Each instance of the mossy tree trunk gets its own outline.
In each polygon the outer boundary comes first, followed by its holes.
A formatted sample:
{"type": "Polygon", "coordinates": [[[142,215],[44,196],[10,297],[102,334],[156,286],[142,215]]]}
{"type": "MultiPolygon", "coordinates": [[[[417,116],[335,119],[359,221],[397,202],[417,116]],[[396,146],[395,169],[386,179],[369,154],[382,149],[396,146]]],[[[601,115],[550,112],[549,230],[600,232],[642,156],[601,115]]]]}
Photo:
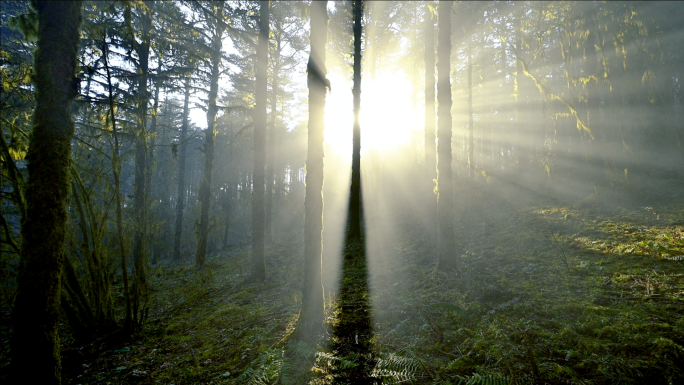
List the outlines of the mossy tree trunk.
{"type": "Polygon", "coordinates": [[[438,172],[438,218],[439,226],[438,249],[438,266],[443,267],[455,267],[456,263],[454,250],[455,246],[454,235],[454,223],[453,186],[451,165],[452,159],[451,146],[452,128],[451,105],[452,107],[450,76],[451,32],[451,17],[452,2],[440,0],[438,7],[438,59],[437,63],[438,79],[438,162],[437,166],[438,172]]]}
{"type": "Polygon", "coordinates": [[[218,82],[220,73],[222,42],[222,38],[225,27],[223,19],[223,14],[224,6],[223,2],[218,2],[213,4],[214,10],[214,36],[212,36],[210,89],[208,97],[207,126],[205,133],[204,151],[205,159],[203,172],[198,193],[198,198],[200,205],[200,210],[199,227],[197,233],[197,247],[195,257],[195,264],[199,267],[203,266],[206,258],[208,237],[209,233],[209,208],[210,204],[215,141],[217,133],[216,127],[218,86],[218,82]]]}
{"type": "Polygon", "coordinates": [[[180,135],[178,161],[178,177],[177,196],[174,240],[173,259],[177,262],[181,262],[181,244],[183,217],[186,193],[185,178],[187,151],[187,147],[186,143],[189,121],[190,78],[185,78],[185,84],[184,103],[183,108],[182,123],[180,135]]]}
{"type": "Polygon", "coordinates": [[[322,267],[323,194],[324,172],[324,113],[326,98],[326,79],[327,71],[325,63],[326,59],[325,49],[327,38],[327,1],[312,2],[311,9],[310,44],[311,48],[307,71],[307,77],[309,92],[308,145],[306,167],[305,224],[305,270],[303,300],[301,319],[304,323],[314,326],[321,326],[323,321],[324,305],[324,296],[321,277],[322,267]]]}
{"type": "Polygon", "coordinates": [[[252,250],[253,256],[252,274],[254,279],[259,280],[265,279],[264,234],[264,222],[265,212],[264,208],[265,162],[267,114],[266,109],[267,104],[268,50],[270,1],[260,1],[259,20],[259,32],[256,56],[256,80],[254,122],[254,158],[253,185],[252,240],[253,244],[252,250]]]}
{"type": "Polygon", "coordinates": [[[38,48],[35,55],[35,69],[36,107],[33,119],[34,125],[27,156],[29,177],[26,192],[26,215],[22,224],[22,243],[17,292],[12,317],[14,331],[11,342],[12,362],[16,383],[30,382],[44,384],[60,384],[61,380],[58,322],[62,284],[63,247],[67,217],[66,204],[69,186],[68,174],[70,159],[70,149],[74,128],[71,116],[71,101],[76,93],[73,88],[79,37],[79,26],[81,15],[81,1],[66,2],[36,1],[35,5],[39,16],[38,48]]]}
{"type": "Polygon", "coordinates": [[[350,240],[359,240],[361,237],[361,196],[360,155],[361,140],[359,115],[360,113],[361,76],[361,51],[363,4],[362,0],[355,0],[353,9],[354,25],[353,29],[354,37],[353,76],[353,110],[354,114],[353,135],[352,171],[351,182],[349,212],[349,236],[350,240]]]}

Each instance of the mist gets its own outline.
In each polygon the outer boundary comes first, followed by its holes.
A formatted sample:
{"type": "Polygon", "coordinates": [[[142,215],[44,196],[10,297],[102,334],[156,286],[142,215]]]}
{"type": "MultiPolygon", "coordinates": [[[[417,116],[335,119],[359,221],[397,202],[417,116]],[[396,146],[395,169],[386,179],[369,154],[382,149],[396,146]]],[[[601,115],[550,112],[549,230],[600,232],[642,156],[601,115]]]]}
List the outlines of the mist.
{"type": "Polygon", "coordinates": [[[511,1],[241,1],[45,2],[5,1],[0,11],[1,134],[0,378],[8,383],[93,384],[215,383],[220,384],[672,384],[684,381],[684,106],[684,6],[681,2],[511,1]]]}

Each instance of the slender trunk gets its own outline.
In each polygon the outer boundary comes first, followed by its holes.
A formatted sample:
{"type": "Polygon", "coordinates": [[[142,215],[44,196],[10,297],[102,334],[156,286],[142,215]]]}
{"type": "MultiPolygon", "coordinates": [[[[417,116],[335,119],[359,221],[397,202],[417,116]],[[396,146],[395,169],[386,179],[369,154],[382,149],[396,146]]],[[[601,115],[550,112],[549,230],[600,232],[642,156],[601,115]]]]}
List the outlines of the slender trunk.
{"type": "Polygon", "coordinates": [[[274,202],[273,194],[274,186],[274,161],[275,143],[277,124],[277,108],[280,62],[281,39],[279,34],[275,35],[276,45],[272,78],[271,118],[271,125],[269,129],[268,146],[268,150],[266,154],[267,161],[266,172],[267,189],[266,190],[265,234],[265,239],[266,243],[270,243],[272,235],[273,208],[274,202]]]}
{"type": "Polygon", "coordinates": [[[108,62],[108,46],[106,42],[103,42],[103,53],[104,63],[107,74],[107,78],[109,93],[109,101],[112,129],[112,133],[114,140],[114,148],[112,154],[112,164],[115,194],[117,238],[118,241],[120,261],[124,291],[125,305],[125,311],[124,328],[128,334],[132,328],[132,310],[127,267],[126,256],[123,232],[123,224],[122,201],[120,183],[120,176],[121,168],[119,156],[119,149],[120,147],[117,132],[114,103],[113,86],[111,80],[111,73],[108,62]]]}
{"type": "Polygon", "coordinates": [[[474,136],[473,101],[473,94],[472,90],[473,86],[472,81],[472,34],[468,38],[467,50],[468,50],[467,72],[468,92],[468,160],[469,180],[469,184],[472,193],[474,174],[474,136]]]}
{"type": "Polygon", "coordinates": [[[324,294],[321,275],[322,271],[323,192],[324,174],[324,113],[326,98],[326,79],[327,71],[325,63],[326,58],[325,49],[327,38],[327,0],[312,3],[311,14],[310,44],[311,48],[307,71],[309,98],[308,145],[306,167],[305,220],[305,269],[302,314],[301,319],[312,326],[322,326],[324,306],[324,294]]]}
{"type": "Polygon", "coordinates": [[[264,186],[265,178],[264,174],[266,145],[265,140],[267,121],[266,107],[267,101],[267,78],[270,1],[259,1],[260,6],[259,17],[259,33],[256,57],[256,80],[254,122],[254,154],[253,187],[254,191],[252,228],[253,254],[252,274],[255,279],[260,281],[265,279],[264,235],[264,186]]]}
{"type": "Polygon", "coordinates": [[[81,1],[63,2],[36,1],[35,5],[39,18],[38,47],[35,56],[36,107],[33,118],[34,126],[27,155],[29,176],[26,192],[26,215],[23,220],[21,231],[23,239],[17,284],[17,293],[12,315],[13,331],[11,346],[14,383],[26,383],[26,376],[30,372],[32,382],[43,384],[61,384],[60,344],[58,327],[63,263],[64,259],[63,246],[66,232],[68,183],[71,144],[74,128],[71,116],[71,102],[75,95],[72,87],[76,68],[81,8],[81,1]]]}
{"type": "Polygon", "coordinates": [[[133,263],[134,271],[132,308],[134,327],[139,328],[146,318],[147,306],[149,296],[148,285],[145,270],[147,266],[147,222],[148,172],[147,115],[149,98],[148,79],[150,44],[150,34],[152,27],[152,2],[146,2],[147,9],[141,15],[142,32],[141,43],[137,44],[136,50],[139,58],[139,65],[137,70],[138,80],[138,106],[137,110],[138,128],[136,134],[135,163],[134,210],[134,217],[136,225],[133,244],[133,263]]]}
{"type": "Polygon", "coordinates": [[[209,231],[209,211],[211,192],[215,137],[217,133],[216,127],[218,84],[221,60],[222,40],[224,25],[222,20],[224,4],[223,2],[216,3],[216,11],[214,26],[214,33],[212,45],[211,60],[211,73],[210,88],[208,97],[207,128],[205,132],[205,138],[204,149],[205,159],[203,172],[198,194],[198,198],[200,205],[200,210],[199,227],[197,233],[197,247],[195,257],[195,263],[198,267],[202,267],[205,261],[207,250],[207,243],[209,231]]]}
{"type": "Polygon", "coordinates": [[[178,158],[179,165],[176,212],[175,225],[174,240],[173,259],[177,262],[181,262],[181,244],[183,217],[183,213],[186,195],[185,179],[187,148],[186,144],[188,127],[189,113],[190,78],[185,78],[185,88],[183,112],[179,146],[180,146],[178,158]]]}
{"type": "Polygon", "coordinates": [[[359,115],[360,113],[361,76],[361,48],[363,5],[363,0],[356,0],[354,3],[354,51],[353,74],[353,110],[354,114],[353,135],[352,172],[349,210],[350,211],[349,236],[349,240],[359,240],[361,237],[361,200],[360,153],[361,141],[359,115]]]}
{"type": "MultiPolygon", "coordinates": [[[[520,60],[516,60],[516,75],[514,78],[514,93],[516,97],[514,106],[515,110],[515,135],[514,142],[515,150],[518,154],[518,166],[526,169],[528,165],[529,152],[527,147],[524,143],[523,132],[523,127],[521,119],[521,82],[524,76],[523,73],[522,64],[520,60]]],[[[522,54],[521,50],[522,48],[520,33],[521,25],[520,18],[522,15],[522,11],[515,19],[515,48],[518,56],[522,54]]]]}
{"type": "Polygon", "coordinates": [[[458,266],[455,257],[453,191],[452,172],[451,168],[452,158],[451,149],[452,125],[451,108],[452,104],[450,78],[451,28],[451,14],[452,2],[440,0],[438,8],[438,60],[437,64],[438,78],[438,168],[438,213],[439,227],[438,250],[438,266],[443,267],[458,266]]]}
{"type": "Polygon", "coordinates": [[[434,31],[434,18],[431,9],[426,4],[425,27],[425,63],[426,67],[425,74],[425,148],[426,170],[429,185],[433,187],[433,181],[436,177],[436,153],[435,130],[435,54],[434,31]]]}
{"type": "Polygon", "coordinates": [[[365,33],[366,37],[364,50],[366,54],[366,58],[368,73],[372,82],[376,79],[377,66],[377,56],[378,52],[376,43],[377,39],[377,31],[375,19],[378,12],[374,12],[374,7],[378,5],[373,1],[362,4],[366,14],[366,19],[367,23],[365,33]]]}

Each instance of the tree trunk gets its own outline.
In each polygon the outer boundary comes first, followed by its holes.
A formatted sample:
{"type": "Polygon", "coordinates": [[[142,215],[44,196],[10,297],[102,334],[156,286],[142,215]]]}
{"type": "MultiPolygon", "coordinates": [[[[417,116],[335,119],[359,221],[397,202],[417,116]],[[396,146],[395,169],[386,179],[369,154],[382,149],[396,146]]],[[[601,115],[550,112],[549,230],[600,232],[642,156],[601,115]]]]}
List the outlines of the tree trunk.
{"type": "Polygon", "coordinates": [[[452,172],[451,165],[452,161],[451,146],[452,128],[451,105],[452,107],[450,76],[451,30],[451,14],[452,2],[440,0],[438,8],[438,60],[437,64],[438,78],[438,168],[438,215],[439,227],[438,250],[438,266],[443,267],[457,267],[455,257],[453,191],[452,172]]]}
{"type": "Polygon", "coordinates": [[[274,58],[274,64],[272,76],[271,120],[271,126],[269,129],[268,146],[268,150],[266,154],[267,161],[266,172],[267,187],[266,192],[265,233],[265,240],[267,244],[271,241],[272,233],[272,225],[273,217],[275,174],[274,170],[275,158],[275,145],[277,125],[277,107],[279,80],[280,62],[281,40],[280,35],[276,34],[276,46],[274,58]]]}
{"type": "Polygon", "coordinates": [[[360,165],[360,152],[361,142],[359,117],[360,109],[361,79],[361,48],[362,26],[361,22],[363,14],[363,1],[357,0],[354,3],[354,51],[353,74],[353,108],[354,114],[353,137],[352,172],[349,211],[350,211],[349,236],[349,240],[359,240],[361,237],[361,188],[360,165]]]}
{"type": "Polygon", "coordinates": [[[472,90],[473,86],[472,81],[472,30],[469,28],[467,40],[468,38],[467,49],[468,53],[467,64],[468,109],[468,160],[469,182],[469,186],[472,191],[474,176],[474,130],[473,107],[473,94],[472,90]]]}
{"type": "Polygon", "coordinates": [[[185,179],[187,148],[186,144],[188,127],[189,113],[190,78],[185,78],[185,88],[182,124],[180,136],[178,161],[179,165],[175,225],[173,259],[177,262],[181,262],[181,240],[182,234],[183,214],[186,196],[185,179]]]}
{"type": "Polygon", "coordinates": [[[309,99],[308,144],[306,167],[305,222],[305,269],[303,299],[301,321],[314,327],[322,325],[324,309],[324,293],[322,285],[322,251],[324,160],[324,113],[326,98],[326,79],[327,71],[325,63],[326,59],[325,49],[327,38],[327,1],[312,2],[311,10],[310,43],[311,48],[307,71],[309,99]]]}
{"type": "Polygon", "coordinates": [[[133,252],[133,273],[134,277],[132,292],[132,310],[134,327],[139,327],[146,317],[149,294],[148,285],[145,271],[147,264],[147,250],[146,245],[147,241],[148,191],[148,175],[147,115],[149,98],[148,81],[150,42],[150,34],[152,27],[152,12],[153,2],[145,2],[146,7],[141,16],[142,29],[141,44],[134,43],[139,59],[139,65],[137,70],[138,80],[138,107],[137,111],[138,129],[136,133],[134,203],[134,218],[136,225],[136,229],[134,233],[133,252]]]}
{"type": "MultiPolygon", "coordinates": [[[[516,95],[514,109],[515,107],[515,135],[514,142],[515,150],[518,154],[518,166],[525,170],[529,169],[529,150],[523,132],[523,123],[521,117],[521,83],[524,76],[521,61],[516,59],[516,75],[514,78],[514,94],[516,95]]],[[[519,12],[518,17],[516,17],[514,21],[515,29],[515,48],[518,56],[522,55],[522,44],[520,32],[521,26],[521,19],[523,12],[519,12]]]]}
{"type": "Polygon", "coordinates": [[[132,327],[132,318],[131,301],[127,268],[125,246],[123,232],[123,218],[120,179],[120,170],[121,172],[119,153],[119,145],[116,124],[112,78],[108,58],[108,45],[106,41],[103,41],[103,55],[104,63],[107,74],[107,82],[109,93],[109,106],[111,118],[112,132],[114,139],[114,148],[112,152],[112,170],[114,182],[116,210],[116,218],[117,238],[119,249],[120,266],[121,266],[125,303],[125,307],[124,330],[129,333],[132,327]]]}
{"type": "Polygon", "coordinates": [[[433,186],[436,175],[436,154],[435,131],[435,54],[434,31],[434,18],[431,9],[426,4],[425,27],[425,63],[426,67],[425,78],[425,148],[426,170],[429,186],[433,186]]]}
{"type": "Polygon", "coordinates": [[[31,382],[43,384],[60,384],[61,380],[58,322],[62,284],[63,245],[65,237],[67,215],[66,206],[71,143],[74,127],[71,117],[71,100],[76,96],[73,88],[79,39],[81,1],[62,2],[36,1],[35,5],[39,17],[38,47],[35,57],[36,108],[34,114],[34,127],[27,156],[29,177],[26,192],[26,212],[21,231],[23,240],[19,270],[17,293],[12,316],[14,331],[11,342],[12,362],[16,383],[26,382],[26,376],[30,374],[31,382]]]}
{"type": "Polygon", "coordinates": [[[212,45],[211,60],[211,73],[210,88],[208,97],[207,128],[205,132],[205,138],[204,149],[205,159],[203,172],[198,194],[200,209],[199,228],[197,234],[197,247],[195,257],[195,264],[199,267],[203,266],[206,258],[209,229],[209,211],[211,192],[215,137],[217,133],[216,127],[218,84],[220,73],[222,42],[222,38],[224,27],[223,20],[223,14],[224,2],[216,3],[216,11],[214,25],[214,33],[212,45]]]}
{"type": "Polygon", "coordinates": [[[270,1],[260,1],[259,22],[259,33],[256,57],[256,80],[254,122],[254,154],[253,187],[254,191],[253,202],[252,238],[253,244],[252,253],[253,261],[252,272],[253,278],[260,281],[265,279],[264,234],[264,192],[265,178],[264,174],[266,145],[265,138],[267,122],[266,118],[267,92],[268,46],[269,31],[270,1]]]}

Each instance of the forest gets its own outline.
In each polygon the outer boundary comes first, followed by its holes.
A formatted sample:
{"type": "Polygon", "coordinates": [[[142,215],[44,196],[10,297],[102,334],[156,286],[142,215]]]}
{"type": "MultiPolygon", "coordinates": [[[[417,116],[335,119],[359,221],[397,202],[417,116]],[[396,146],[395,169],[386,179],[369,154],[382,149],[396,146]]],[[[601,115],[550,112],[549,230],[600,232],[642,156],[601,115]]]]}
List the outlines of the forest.
{"type": "Polygon", "coordinates": [[[0,2],[0,383],[20,384],[684,384],[684,3],[665,1],[257,1],[152,0],[4,1],[0,2]]]}

